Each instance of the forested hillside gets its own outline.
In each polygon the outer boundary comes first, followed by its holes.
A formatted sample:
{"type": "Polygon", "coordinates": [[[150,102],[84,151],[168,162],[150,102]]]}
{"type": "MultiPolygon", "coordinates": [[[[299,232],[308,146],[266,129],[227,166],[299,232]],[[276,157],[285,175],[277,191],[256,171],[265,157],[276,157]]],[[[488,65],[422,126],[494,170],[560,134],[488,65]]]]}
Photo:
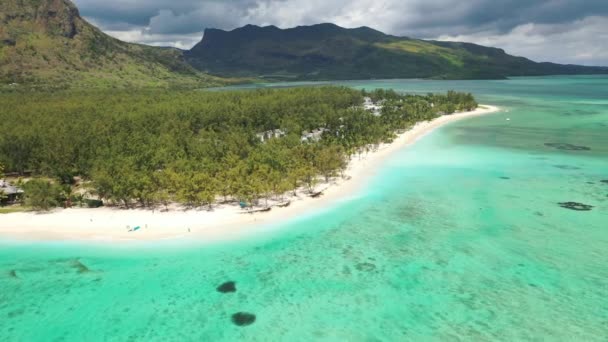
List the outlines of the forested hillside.
{"type": "Polygon", "coordinates": [[[154,47],[122,42],[107,35],[81,18],[77,9],[70,0],[1,0],[0,5],[0,86],[10,84],[39,88],[76,88],[87,87],[91,88],[160,87],[194,87],[225,84],[225,81],[201,73],[183,61],[182,52],[176,49],[154,47]]]}
{"type": "Polygon", "coordinates": [[[4,165],[7,172],[28,173],[53,179],[55,184],[71,184],[77,175],[87,181],[92,193],[107,201],[129,207],[135,205],[150,206],[175,201],[192,206],[210,205],[217,200],[244,200],[253,202],[257,199],[277,196],[298,187],[313,188],[318,176],[328,179],[336,176],[343,170],[351,156],[393,139],[397,130],[406,129],[419,121],[433,118],[440,112],[448,113],[475,108],[477,104],[471,95],[451,92],[445,95],[409,96],[381,90],[369,94],[342,87],[309,88],[274,90],[205,92],[199,91],[140,91],[127,94],[117,91],[77,93],[40,93],[25,102],[20,94],[0,94],[0,164],[4,165]],[[364,109],[363,104],[366,96],[383,108],[379,113],[364,109]],[[283,133],[275,138],[261,139],[260,133],[279,130],[283,133]],[[307,131],[320,132],[317,139],[302,139],[307,131]]]}
{"type": "Polygon", "coordinates": [[[186,53],[187,60],[195,67],[215,75],[232,76],[263,77],[269,79],[298,79],[313,80],[405,78],[468,79],[499,79],[511,76],[531,76],[561,74],[581,74],[608,73],[608,68],[590,67],[549,63],[537,63],[526,58],[509,55],[502,49],[482,46],[469,43],[431,41],[388,35],[367,27],[348,29],[331,24],[320,24],[286,29],[280,29],[274,26],[261,27],[250,25],[230,31],[207,29],[201,42],[186,53]]]}

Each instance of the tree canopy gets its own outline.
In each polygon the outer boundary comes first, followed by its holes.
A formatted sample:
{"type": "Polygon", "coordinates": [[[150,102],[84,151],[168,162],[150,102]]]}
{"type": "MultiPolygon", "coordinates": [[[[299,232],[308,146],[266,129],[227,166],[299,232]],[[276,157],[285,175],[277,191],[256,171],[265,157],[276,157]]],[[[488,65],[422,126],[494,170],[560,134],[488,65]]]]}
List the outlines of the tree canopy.
{"type": "Polygon", "coordinates": [[[59,206],[64,196],[64,192],[61,186],[56,183],[43,179],[33,179],[24,184],[25,196],[25,204],[30,207],[37,210],[47,210],[59,206]]]}

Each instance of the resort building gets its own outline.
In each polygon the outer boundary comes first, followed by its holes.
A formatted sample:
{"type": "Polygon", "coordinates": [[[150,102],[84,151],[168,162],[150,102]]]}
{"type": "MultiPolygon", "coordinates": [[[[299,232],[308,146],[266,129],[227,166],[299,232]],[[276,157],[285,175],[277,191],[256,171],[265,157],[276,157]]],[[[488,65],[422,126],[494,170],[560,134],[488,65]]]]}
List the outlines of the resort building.
{"type": "Polygon", "coordinates": [[[327,132],[330,130],[326,128],[317,128],[311,132],[305,131],[302,133],[301,140],[303,142],[317,142],[321,140],[323,133],[327,132]]]}
{"type": "Polygon", "coordinates": [[[368,111],[371,111],[374,116],[381,116],[381,113],[382,107],[381,103],[374,103],[370,97],[365,97],[364,100],[364,109],[368,111]]]}
{"type": "Polygon", "coordinates": [[[256,135],[260,141],[264,142],[272,138],[280,138],[285,136],[286,132],[282,130],[278,129],[273,129],[275,130],[270,130],[265,132],[259,133],[256,134],[256,135]]]}

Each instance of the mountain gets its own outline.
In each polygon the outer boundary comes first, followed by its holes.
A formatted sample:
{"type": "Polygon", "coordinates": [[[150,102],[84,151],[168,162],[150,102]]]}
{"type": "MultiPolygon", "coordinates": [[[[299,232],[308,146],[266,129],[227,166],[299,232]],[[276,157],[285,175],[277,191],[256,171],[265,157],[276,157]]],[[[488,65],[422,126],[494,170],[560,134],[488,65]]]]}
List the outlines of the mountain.
{"type": "Polygon", "coordinates": [[[201,42],[185,53],[186,60],[197,69],[216,75],[245,77],[258,76],[277,79],[308,79],[312,80],[388,78],[498,79],[510,76],[533,76],[557,74],[585,74],[608,73],[608,68],[565,65],[550,63],[537,63],[525,58],[508,55],[504,50],[467,43],[431,41],[392,36],[366,27],[347,29],[331,24],[320,24],[286,29],[280,29],[274,26],[261,27],[250,25],[230,31],[207,29],[201,42]]]}
{"type": "Polygon", "coordinates": [[[18,83],[41,87],[131,87],[219,85],[223,82],[217,78],[206,75],[193,68],[184,61],[182,51],[175,49],[154,47],[122,42],[107,35],[83,19],[75,5],[68,0],[0,0],[0,84],[18,83]]]}
{"type": "Polygon", "coordinates": [[[239,81],[216,77],[261,77],[269,79],[296,79],[311,80],[389,78],[441,78],[446,79],[499,78],[526,75],[575,74],[608,73],[608,68],[540,63],[506,54],[503,50],[466,43],[429,41],[392,36],[366,27],[347,29],[331,24],[304,26],[283,30],[274,26],[262,27],[250,25],[231,31],[207,29],[201,42],[188,51],[127,43],[108,36],[82,18],[76,6],[70,0],[0,0],[0,87],[15,83],[38,88],[182,87],[218,86],[239,81]]]}

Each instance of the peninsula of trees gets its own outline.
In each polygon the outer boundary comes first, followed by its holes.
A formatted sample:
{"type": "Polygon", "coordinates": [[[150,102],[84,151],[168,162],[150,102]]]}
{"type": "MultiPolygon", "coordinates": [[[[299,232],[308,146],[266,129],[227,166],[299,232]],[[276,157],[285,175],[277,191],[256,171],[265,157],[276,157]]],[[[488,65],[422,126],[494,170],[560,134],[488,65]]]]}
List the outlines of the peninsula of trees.
{"type": "Polygon", "coordinates": [[[83,201],[83,192],[76,194],[74,184],[77,179],[80,187],[86,187],[89,199],[98,198],[110,205],[151,207],[176,202],[192,207],[209,206],[219,201],[237,201],[256,204],[260,199],[276,197],[302,187],[312,189],[319,178],[329,179],[340,175],[350,158],[392,140],[398,131],[407,129],[419,121],[432,119],[437,116],[477,108],[477,103],[471,94],[452,92],[446,94],[404,95],[391,91],[377,90],[370,93],[341,87],[307,87],[302,88],[244,91],[174,91],[152,90],[129,93],[115,91],[78,93],[39,93],[25,101],[20,93],[0,93],[0,162],[6,172],[35,178],[21,185],[25,191],[25,198],[32,206],[47,209],[70,199],[74,202],[83,201]],[[373,103],[374,110],[365,107],[373,103]]]}

